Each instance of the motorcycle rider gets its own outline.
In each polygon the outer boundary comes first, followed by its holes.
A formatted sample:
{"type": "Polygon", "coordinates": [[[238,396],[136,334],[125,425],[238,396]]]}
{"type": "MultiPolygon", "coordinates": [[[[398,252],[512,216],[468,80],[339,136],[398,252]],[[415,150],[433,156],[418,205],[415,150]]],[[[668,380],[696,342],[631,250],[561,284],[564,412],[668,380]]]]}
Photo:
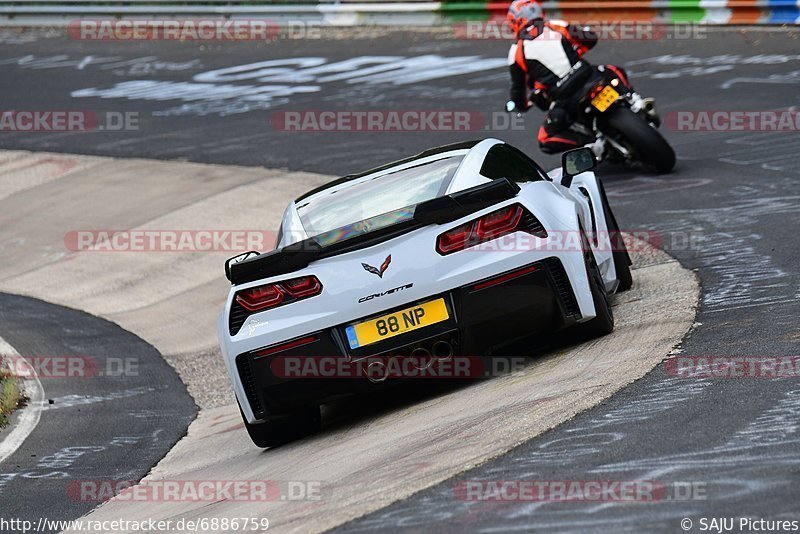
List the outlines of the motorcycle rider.
{"type": "MultiPolygon", "coordinates": [[[[598,159],[602,158],[603,142],[594,136],[570,129],[577,114],[578,99],[581,95],[581,90],[595,68],[582,59],[583,55],[597,44],[598,38],[590,29],[559,21],[544,20],[544,12],[540,4],[532,0],[514,0],[510,6],[507,15],[508,23],[517,40],[510,48],[508,58],[511,80],[510,101],[507,105],[507,111],[525,112],[534,105],[547,112],[543,123],[538,132],[539,147],[544,153],[552,154],[585,145],[590,147],[598,159]]],[[[612,70],[619,79],[624,89],[632,92],[635,105],[643,106],[644,101],[630,86],[625,71],[618,66],[606,65],[596,68],[612,70]]]]}

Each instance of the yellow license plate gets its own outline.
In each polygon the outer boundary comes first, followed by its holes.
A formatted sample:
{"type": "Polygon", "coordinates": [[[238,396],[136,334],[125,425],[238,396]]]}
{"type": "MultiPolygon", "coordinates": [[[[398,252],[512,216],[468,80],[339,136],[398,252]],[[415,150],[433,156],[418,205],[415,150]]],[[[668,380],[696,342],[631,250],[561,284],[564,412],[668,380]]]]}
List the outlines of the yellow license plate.
{"type": "Polygon", "coordinates": [[[371,344],[408,332],[447,320],[449,315],[444,299],[438,299],[411,307],[364,322],[348,326],[346,332],[350,346],[353,349],[371,344]]]}
{"type": "Polygon", "coordinates": [[[600,111],[603,112],[619,98],[619,94],[612,86],[606,86],[599,94],[592,99],[591,104],[600,111]]]}

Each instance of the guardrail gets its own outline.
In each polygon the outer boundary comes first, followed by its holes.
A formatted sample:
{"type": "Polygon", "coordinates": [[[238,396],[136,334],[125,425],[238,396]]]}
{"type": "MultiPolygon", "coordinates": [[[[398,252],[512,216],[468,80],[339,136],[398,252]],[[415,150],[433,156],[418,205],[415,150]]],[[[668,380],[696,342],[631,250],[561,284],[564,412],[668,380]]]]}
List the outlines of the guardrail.
{"type": "MultiPolygon", "coordinates": [[[[433,26],[468,20],[503,20],[509,2],[461,1],[438,2],[398,0],[377,3],[370,0],[360,0],[285,3],[249,1],[192,0],[188,2],[166,0],[0,0],[0,25],[64,25],[77,18],[95,17],[110,18],[184,18],[193,16],[237,18],[267,18],[279,23],[294,20],[310,21],[339,26],[368,25],[410,25],[433,26]]],[[[572,21],[632,21],[685,22],[716,24],[800,24],[800,0],[550,0],[543,3],[545,10],[552,16],[572,21]]]]}

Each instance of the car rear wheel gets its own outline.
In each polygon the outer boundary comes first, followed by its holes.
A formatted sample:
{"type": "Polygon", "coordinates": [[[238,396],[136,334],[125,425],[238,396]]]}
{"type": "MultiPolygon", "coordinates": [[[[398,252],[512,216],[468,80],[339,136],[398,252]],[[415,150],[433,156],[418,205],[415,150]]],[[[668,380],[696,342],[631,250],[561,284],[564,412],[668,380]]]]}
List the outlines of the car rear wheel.
{"type": "Polygon", "coordinates": [[[611,333],[614,329],[614,319],[608,294],[606,290],[601,274],[585,234],[581,231],[584,258],[588,277],[589,285],[596,313],[596,317],[585,323],[579,325],[581,332],[588,338],[593,338],[602,336],[611,333]]]}
{"type": "Polygon", "coordinates": [[[245,427],[251,439],[255,445],[261,448],[275,447],[288,443],[317,432],[321,426],[321,415],[319,405],[280,418],[255,424],[249,423],[240,408],[245,427]]]}

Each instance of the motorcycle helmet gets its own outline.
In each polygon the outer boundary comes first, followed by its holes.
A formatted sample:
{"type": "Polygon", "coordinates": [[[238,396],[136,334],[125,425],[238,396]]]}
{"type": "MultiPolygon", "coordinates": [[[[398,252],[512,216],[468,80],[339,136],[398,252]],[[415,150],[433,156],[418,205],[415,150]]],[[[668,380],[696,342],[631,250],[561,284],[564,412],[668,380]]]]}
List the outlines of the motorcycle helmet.
{"type": "Polygon", "coordinates": [[[514,0],[511,4],[508,10],[507,17],[509,26],[515,35],[530,24],[533,20],[543,18],[544,14],[542,7],[538,2],[531,0],[514,0]]]}

